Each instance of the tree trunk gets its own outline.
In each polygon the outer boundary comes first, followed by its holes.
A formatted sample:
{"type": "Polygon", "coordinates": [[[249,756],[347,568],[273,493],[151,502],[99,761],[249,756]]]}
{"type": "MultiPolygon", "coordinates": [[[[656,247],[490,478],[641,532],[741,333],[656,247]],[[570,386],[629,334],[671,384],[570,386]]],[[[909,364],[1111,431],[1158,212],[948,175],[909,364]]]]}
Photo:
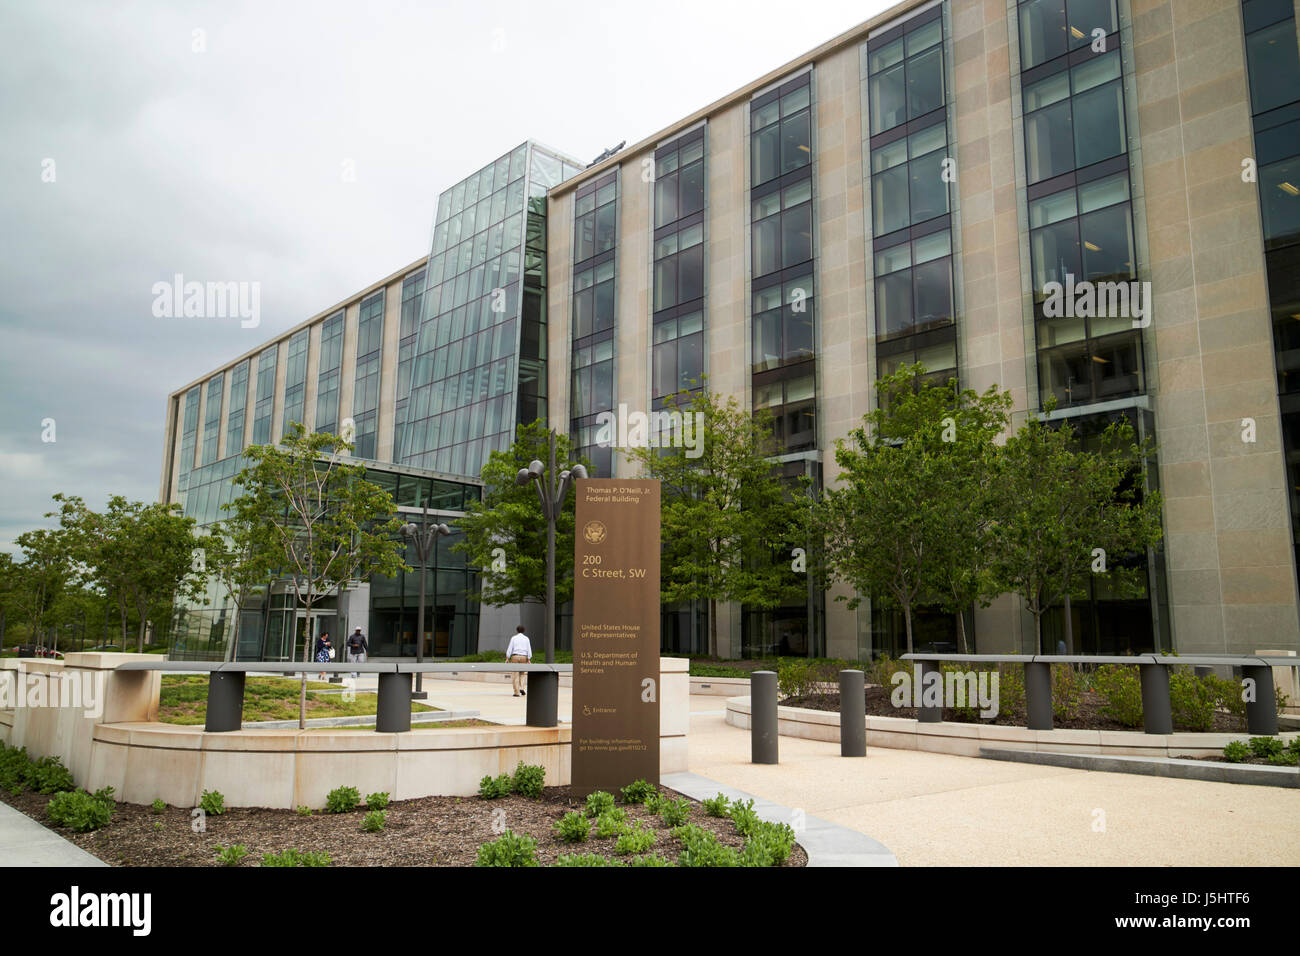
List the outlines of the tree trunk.
{"type": "Polygon", "coordinates": [[[716,599],[710,598],[709,603],[709,625],[710,629],[708,647],[708,652],[711,657],[715,657],[718,655],[717,626],[717,603],[716,599]]]}
{"type": "Polygon", "coordinates": [[[1035,612],[1034,616],[1036,632],[1036,645],[1038,654],[1043,654],[1041,618],[1041,612],[1035,612]]]}
{"type": "Polygon", "coordinates": [[[224,655],[225,662],[233,662],[235,659],[237,646],[238,634],[242,609],[236,604],[234,616],[234,625],[231,631],[231,635],[227,642],[227,646],[224,655]]]}
{"type": "MultiPolygon", "coordinates": [[[[311,606],[311,588],[309,583],[305,609],[304,630],[304,664],[309,661],[309,649],[312,643],[310,610],[311,606]]],[[[301,674],[300,687],[300,699],[299,730],[305,730],[305,714],[307,673],[305,669],[301,674]]]]}
{"type": "Polygon", "coordinates": [[[913,630],[912,623],[911,604],[904,606],[905,616],[907,653],[913,653],[913,630]]]}
{"type": "Polygon", "coordinates": [[[1071,597],[1067,589],[1064,600],[1065,628],[1065,641],[1067,654],[1073,654],[1074,650],[1071,597]]]}
{"type": "Polygon", "coordinates": [[[965,623],[964,616],[964,610],[958,610],[958,626],[959,648],[960,653],[964,654],[968,653],[967,646],[965,623]]]}
{"type": "Polygon", "coordinates": [[[141,612],[140,617],[137,641],[137,653],[144,653],[144,641],[146,625],[146,613],[141,612]]]}

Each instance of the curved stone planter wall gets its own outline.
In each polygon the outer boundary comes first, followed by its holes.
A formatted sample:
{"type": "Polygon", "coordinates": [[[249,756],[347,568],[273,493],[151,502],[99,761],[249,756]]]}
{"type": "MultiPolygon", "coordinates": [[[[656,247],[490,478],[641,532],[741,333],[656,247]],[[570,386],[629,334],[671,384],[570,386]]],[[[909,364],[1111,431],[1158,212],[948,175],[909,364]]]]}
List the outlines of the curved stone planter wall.
{"type": "MultiPolygon", "coordinates": [[[[1058,729],[1040,732],[1021,727],[949,722],[925,723],[909,718],[866,716],[867,746],[907,749],[967,756],[979,756],[981,747],[1045,752],[1157,757],[1204,756],[1221,753],[1227,743],[1247,737],[1247,733],[1177,733],[1169,735],[1149,735],[1143,732],[1058,729]]],[[[839,713],[792,707],[778,707],[778,731],[780,735],[832,742],[839,742],[839,713]]],[[[726,722],[741,729],[750,729],[750,697],[730,697],[726,703],[726,722]]],[[[1294,732],[1280,735],[1285,740],[1298,736],[1294,732]]]]}

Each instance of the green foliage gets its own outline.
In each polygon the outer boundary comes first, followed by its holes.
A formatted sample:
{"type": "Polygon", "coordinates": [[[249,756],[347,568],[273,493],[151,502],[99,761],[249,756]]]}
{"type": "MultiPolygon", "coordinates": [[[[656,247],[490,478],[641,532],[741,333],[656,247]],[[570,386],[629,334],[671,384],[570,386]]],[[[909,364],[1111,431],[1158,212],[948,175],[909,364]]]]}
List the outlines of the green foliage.
{"type": "Polygon", "coordinates": [[[224,866],[236,866],[248,853],[246,847],[241,844],[236,844],[224,847],[220,845],[215,846],[217,861],[224,866]]]}
{"type": "Polygon", "coordinates": [[[1255,757],[1270,758],[1283,752],[1284,746],[1283,742],[1277,737],[1266,737],[1260,736],[1250,738],[1249,745],[1255,757]]]}
{"type": "Polygon", "coordinates": [[[355,810],[360,803],[360,795],[357,788],[349,786],[341,786],[329,792],[326,799],[325,811],[331,813],[346,813],[355,810]]]}
{"type": "Polygon", "coordinates": [[[224,803],[224,795],[218,791],[214,791],[204,790],[201,796],[200,803],[200,807],[205,814],[214,816],[224,814],[226,810],[224,803]]]}
{"type": "Polygon", "coordinates": [[[564,841],[572,843],[585,842],[589,836],[591,825],[587,817],[581,811],[572,811],[567,813],[553,825],[554,832],[564,841]]]}
{"type": "Polygon", "coordinates": [[[653,815],[658,815],[662,806],[670,800],[666,795],[658,791],[650,793],[643,804],[647,812],[653,815]]]}
{"type": "Polygon", "coordinates": [[[502,774],[496,777],[485,776],[480,780],[479,796],[484,799],[496,799],[507,796],[512,792],[513,782],[510,774],[502,774]]]}
{"type": "Polygon", "coordinates": [[[540,765],[528,765],[520,762],[515,769],[511,783],[513,792],[532,799],[540,799],[543,792],[545,776],[545,768],[540,765]]]}
{"type": "Polygon", "coordinates": [[[1268,760],[1269,764],[1284,766],[1300,766],[1300,754],[1293,750],[1288,749],[1269,755],[1268,760]]]}
{"type": "Polygon", "coordinates": [[[624,802],[631,804],[644,804],[651,794],[657,792],[657,788],[643,779],[639,779],[621,789],[621,795],[624,802]]]}
{"type": "Polygon", "coordinates": [[[116,809],[112,796],[113,788],[108,787],[91,794],[82,789],[60,792],[51,799],[47,807],[47,812],[52,822],[77,832],[87,832],[99,829],[109,823],[116,809]]]}
{"type": "MultiPolygon", "coordinates": [[[[546,592],[547,525],[538,495],[531,482],[524,487],[516,484],[516,475],[534,460],[549,462],[548,431],[546,424],[541,420],[517,426],[515,441],[508,450],[493,452],[480,474],[484,483],[482,501],[471,501],[456,525],[464,537],[452,548],[465,554],[469,565],[485,569],[479,574],[480,590],[477,599],[493,607],[516,604],[531,598],[543,599],[546,592]],[[492,571],[497,547],[505,550],[505,571],[492,571]]],[[[568,494],[556,522],[555,581],[557,606],[573,599],[574,512],[575,497],[568,494]]],[[[582,462],[594,478],[598,476],[586,458],[575,458],[569,435],[556,435],[556,469],[566,469],[570,463],[582,462]]]]}
{"type": "Polygon", "coordinates": [[[753,798],[743,803],[737,800],[731,804],[729,815],[738,832],[747,837],[753,834],[761,822],[757,814],[753,809],[753,798]]]}
{"type": "Polygon", "coordinates": [[[25,747],[18,748],[4,747],[0,752],[0,787],[15,795],[21,792],[26,786],[27,769],[30,763],[25,747]]]}
{"type": "Polygon", "coordinates": [[[1213,728],[1215,712],[1221,701],[1221,682],[1215,678],[1201,678],[1182,669],[1170,668],[1169,673],[1171,711],[1173,723],[1176,728],[1196,732],[1208,732],[1213,728]]]}
{"type": "Polygon", "coordinates": [[[664,798],[658,808],[658,815],[666,827],[675,827],[685,824],[689,819],[691,804],[686,798],[680,798],[676,800],[671,800],[664,798]]]}
{"type": "Polygon", "coordinates": [[[729,815],[729,799],[724,795],[720,793],[713,797],[703,799],[702,804],[706,815],[713,817],[724,817],[729,815]]]}
{"type": "Polygon", "coordinates": [[[366,805],[371,810],[383,810],[387,808],[390,802],[389,792],[376,792],[369,794],[366,798],[366,805]]]}
{"type": "Polygon", "coordinates": [[[678,858],[677,865],[681,867],[737,867],[741,865],[740,855],[735,849],[720,843],[714,834],[693,824],[687,824],[672,831],[674,836],[681,841],[684,847],[678,858]]]}
{"type": "Polygon", "coordinates": [[[615,800],[612,794],[604,791],[595,791],[587,796],[585,808],[588,817],[597,817],[614,808],[615,800]]]}
{"type": "Polygon", "coordinates": [[[615,867],[626,865],[621,861],[612,860],[600,854],[594,853],[586,853],[582,854],[560,854],[555,865],[559,867],[615,867]]]}
{"type": "Polygon", "coordinates": [[[680,412],[684,420],[703,425],[694,432],[703,444],[692,451],[682,441],[669,448],[650,447],[630,449],[626,456],[640,467],[640,476],[661,481],[661,601],[666,604],[695,600],[709,602],[709,650],[717,649],[717,602],[738,602],[757,608],[773,608],[785,600],[806,598],[808,577],[795,571],[787,557],[792,547],[809,545],[811,509],[806,480],[794,488],[775,478],[772,457],[780,451],[772,436],[772,414],[765,409],[752,413],[732,398],[708,390],[707,384],[697,392],[682,392],[665,400],[665,412],[680,412]]]}
{"type": "Polygon", "coordinates": [[[655,844],[655,835],[653,831],[645,827],[641,821],[637,821],[633,826],[624,830],[617,838],[615,850],[619,855],[640,854],[649,850],[655,844]]]}
{"type": "Polygon", "coordinates": [[[1086,679],[1069,664],[1052,665],[1052,704],[1054,719],[1060,722],[1072,720],[1078,716],[1083,693],[1086,688],[1086,679]]]}
{"type": "Polygon", "coordinates": [[[1130,665],[1103,665],[1093,674],[1092,683],[1093,689],[1107,700],[1101,711],[1126,727],[1141,727],[1143,722],[1143,714],[1140,681],[1135,667],[1130,665]]]}
{"type": "Polygon", "coordinates": [[[155,814],[163,814],[167,808],[166,802],[160,798],[156,798],[151,805],[152,812],[155,814]]]}
{"type": "Polygon", "coordinates": [[[1228,762],[1236,763],[1246,761],[1252,754],[1252,750],[1245,742],[1239,741],[1232,741],[1225,746],[1223,750],[1224,756],[1228,762]]]}
{"type": "Polygon", "coordinates": [[[596,818],[595,829],[595,835],[599,838],[616,838],[628,829],[626,809],[618,808],[613,808],[603,812],[596,818]]]}
{"type": "Polygon", "coordinates": [[[362,827],[366,832],[375,833],[380,832],[384,829],[386,822],[386,811],[381,809],[375,809],[365,814],[362,823],[362,827]]]}
{"type": "Polygon", "coordinates": [[[74,789],[75,785],[72,775],[62,764],[58,757],[46,756],[35,761],[29,762],[24,774],[24,782],[28,788],[42,794],[50,794],[74,789]]]}
{"type": "Polygon", "coordinates": [[[742,865],[763,867],[780,866],[784,864],[795,844],[794,830],[788,825],[764,821],[759,821],[754,827],[747,840],[741,855],[742,865]]]}
{"type": "Polygon", "coordinates": [[[535,856],[536,842],[532,837],[525,834],[516,834],[507,829],[498,839],[481,845],[478,850],[475,865],[479,867],[533,867],[538,866],[535,856]]]}
{"type": "Polygon", "coordinates": [[[290,848],[278,854],[270,852],[263,854],[260,865],[264,867],[329,867],[332,861],[330,855],[324,852],[302,851],[290,848]]]}
{"type": "Polygon", "coordinates": [[[312,809],[306,805],[299,805],[296,809],[297,814],[301,816],[308,817],[312,815],[312,809]]]}
{"type": "Polygon", "coordinates": [[[672,861],[657,854],[651,853],[632,857],[627,864],[632,867],[671,867],[675,865],[672,861]]]}

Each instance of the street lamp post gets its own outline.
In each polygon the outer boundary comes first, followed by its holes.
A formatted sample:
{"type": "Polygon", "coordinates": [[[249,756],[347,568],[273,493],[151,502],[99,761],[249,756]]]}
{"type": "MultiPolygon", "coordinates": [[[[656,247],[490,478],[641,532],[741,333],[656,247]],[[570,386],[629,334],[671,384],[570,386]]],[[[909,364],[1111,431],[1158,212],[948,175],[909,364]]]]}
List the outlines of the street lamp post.
{"type": "MultiPolygon", "coordinates": [[[[424,505],[421,526],[410,523],[405,524],[402,529],[403,535],[414,544],[420,565],[419,605],[416,644],[416,660],[418,665],[423,662],[422,656],[425,614],[425,585],[428,561],[431,554],[436,554],[436,543],[438,538],[453,533],[447,524],[429,525],[427,501],[424,505]]],[[[412,695],[413,699],[423,699],[428,695],[422,689],[422,673],[417,671],[412,695]]],[[[435,599],[435,632],[436,630],[436,597],[435,599]]],[[[435,560],[434,575],[437,573],[435,560]]]]}
{"type": "Polygon", "coordinates": [[[545,663],[554,663],[555,637],[554,633],[555,613],[555,538],[557,517],[562,509],[573,478],[588,478],[587,471],[581,463],[573,465],[556,476],[556,437],[553,429],[548,436],[549,467],[538,460],[532,461],[528,467],[519,471],[516,481],[521,486],[535,481],[547,525],[547,562],[545,649],[545,663]]]}

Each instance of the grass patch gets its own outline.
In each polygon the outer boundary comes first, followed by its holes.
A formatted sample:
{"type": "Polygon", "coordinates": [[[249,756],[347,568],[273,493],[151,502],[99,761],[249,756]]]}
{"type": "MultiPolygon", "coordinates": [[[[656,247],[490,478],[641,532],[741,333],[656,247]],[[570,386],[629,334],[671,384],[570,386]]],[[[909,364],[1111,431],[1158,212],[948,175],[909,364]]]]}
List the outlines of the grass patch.
{"type": "MultiPolygon", "coordinates": [[[[297,719],[299,715],[300,682],[297,678],[248,677],[246,681],[243,717],[244,722],[297,719]]],[[[159,721],[182,725],[195,725],[205,723],[208,686],[208,678],[203,675],[166,675],[162,676],[159,712],[159,721]]],[[[309,680],[305,715],[307,719],[333,717],[374,715],[377,710],[377,695],[373,693],[357,693],[353,701],[345,701],[337,690],[339,686],[309,680]],[[314,693],[314,691],[331,690],[335,693],[314,693]]],[[[412,712],[440,710],[426,704],[412,703],[412,712]]]]}

